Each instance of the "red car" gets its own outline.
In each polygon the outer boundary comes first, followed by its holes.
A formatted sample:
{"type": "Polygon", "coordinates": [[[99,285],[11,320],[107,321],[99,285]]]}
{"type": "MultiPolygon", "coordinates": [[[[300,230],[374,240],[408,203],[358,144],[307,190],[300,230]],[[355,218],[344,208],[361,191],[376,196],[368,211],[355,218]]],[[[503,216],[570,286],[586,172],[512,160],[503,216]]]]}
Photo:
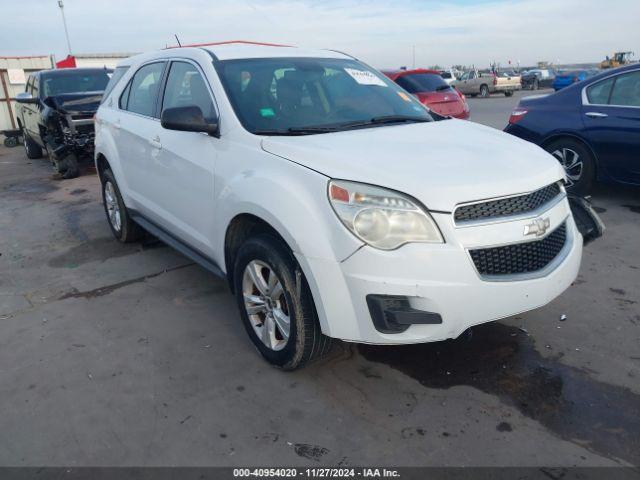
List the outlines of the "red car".
{"type": "Polygon", "coordinates": [[[412,70],[383,71],[383,73],[407,91],[419,99],[420,102],[439,115],[448,116],[463,119],[469,118],[469,108],[464,95],[445,81],[437,70],[415,69],[412,70]]]}

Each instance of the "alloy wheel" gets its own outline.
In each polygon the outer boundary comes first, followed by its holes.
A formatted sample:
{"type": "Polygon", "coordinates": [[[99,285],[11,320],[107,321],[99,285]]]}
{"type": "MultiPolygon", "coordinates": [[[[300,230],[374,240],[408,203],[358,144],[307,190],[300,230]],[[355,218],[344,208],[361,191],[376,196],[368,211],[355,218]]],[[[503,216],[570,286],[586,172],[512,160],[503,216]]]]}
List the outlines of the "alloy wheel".
{"type": "Polygon", "coordinates": [[[288,307],[282,283],[270,266],[260,260],[253,260],[246,265],[242,281],[244,304],[246,312],[252,327],[257,336],[267,348],[276,351],[282,350],[287,344],[290,334],[290,328],[291,324],[288,307]]]}
{"type": "Polygon", "coordinates": [[[114,186],[110,181],[105,182],[104,190],[105,204],[107,211],[108,218],[111,225],[117,233],[121,231],[122,222],[120,212],[120,208],[114,186]]]}
{"type": "Polygon", "coordinates": [[[579,182],[582,175],[584,166],[580,155],[575,151],[569,148],[560,148],[553,151],[552,154],[561,164],[565,170],[567,177],[567,187],[570,187],[579,182]]]}

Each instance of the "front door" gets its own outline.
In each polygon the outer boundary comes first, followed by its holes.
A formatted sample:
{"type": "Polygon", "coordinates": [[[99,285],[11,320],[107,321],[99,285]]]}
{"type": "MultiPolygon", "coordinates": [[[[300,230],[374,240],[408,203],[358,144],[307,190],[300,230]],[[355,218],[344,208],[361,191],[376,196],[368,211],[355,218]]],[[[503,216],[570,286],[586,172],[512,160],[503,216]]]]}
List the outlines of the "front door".
{"type": "MultiPolygon", "coordinates": [[[[159,195],[155,202],[173,233],[184,239],[193,247],[208,255],[212,255],[211,241],[215,224],[213,216],[214,206],[214,173],[220,140],[205,133],[169,130],[161,128],[158,134],[158,140],[161,144],[161,149],[153,159],[157,191],[159,195]]],[[[211,121],[217,118],[213,97],[206,79],[197,65],[188,61],[171,61],[163,94],[161,110],[178,107],[195,106],[201,110],[205,119],[211,121]]]]}

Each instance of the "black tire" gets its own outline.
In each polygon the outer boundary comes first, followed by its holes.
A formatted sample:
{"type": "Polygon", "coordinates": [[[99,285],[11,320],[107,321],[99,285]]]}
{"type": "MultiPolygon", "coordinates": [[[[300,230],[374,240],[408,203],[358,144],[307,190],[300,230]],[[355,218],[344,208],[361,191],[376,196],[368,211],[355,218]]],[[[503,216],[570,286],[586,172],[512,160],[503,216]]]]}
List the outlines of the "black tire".
{"type": "Polygon", "coordinates": [[[588,194],[595,179],[596,166],[594,157],[590,150],[582,143],[574,139],[568,137],[556,140],[543,147],[558,160],[565,169],[567,173],[567,180],[566,189],[571,193],[582,195],[588,194]],[[582,165],[578,169],[578,161],[582,165]],[[572,168],[568,168],[571,164],[575,164],[572,168]],[[574,152],[578,157],[574,158],[574,152]]]}
{"type": "Polygon", "coordinates": [[[289,248],[273,235],[261,234],[246,241],[239,249],[234,266],[234,290],[244,326],[251,340],[262,356],[271,364],[285,370],[294,370],[322,357],[331,349],[332,339],[322,334],[312,296],[304,275],[289,248]],[[253,298],[272,296],[262,295],[249,275],[245,280],[245,271],[249,272],[252,265],[259,267],[256,271],[265,283],[272,273],[282,289],[278,289],[277,300],[271,300],[267,311],[267,303],[255,303],[251,305],[264,305],[263,311],[252,314],[250,318],[245,301],[245,291],[249,291],[253,298]],[[269,314],[274,328],[274,339],[280,343],[279,349],[270,348],[258,335],[258,329],[266,329],[269,314]],[[276,308],[286,312],[289,320],[288,326],[289,331],[286,339],[274,318],[276,308]]]}
{"type": "Polygon", "coordinates": [[[144,232],[142,228],[132,220],[126,207],[123,200],[113,173],[107,168],[101,176],[103,205],[111,231],[116,239],[123,243],[128,243],[136,241],[140,239],[144,232]],[[117,204],[117,211],[111,210],[109,204],[111,203],[107,199],[110,195],[117,204]],[[119,224],[116,218],[119,217],[119,224]]]}
{"type": "Polygon", "coordinates": [[[490,97],[490,93],[489,88],[486,84],[484,84],[480,86],[480,92],[479,94],[481,98],[488,98],[490,97]]]}
{"type": "Polygon", "coordinates": [[[16,147],[18,144],[18,138],[16,137],[5,137],[3,143],[5,147],[10,148],[16,147]]]}
{"type": "Polygon", "coordinates": [[[513,96],[514,92],[512,91],[505,91],[504,93],[505,97],[509,97],[513,96]]]}
{"type": "Polygon", "coordinates": [[[32,159],[37,159],[42,158],[43,154],[43,150],[35,141],[30,138],[25,129],[23,129],[23,133],[25,152],[27,158],[32,159]]]}

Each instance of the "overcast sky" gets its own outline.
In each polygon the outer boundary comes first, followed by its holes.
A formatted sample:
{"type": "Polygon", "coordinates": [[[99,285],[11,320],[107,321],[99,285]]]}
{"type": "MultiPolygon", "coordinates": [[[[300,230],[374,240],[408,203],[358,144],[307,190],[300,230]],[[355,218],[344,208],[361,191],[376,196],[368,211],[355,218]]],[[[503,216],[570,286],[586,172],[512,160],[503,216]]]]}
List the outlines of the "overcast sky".
{"type": "MultiPolygon", "coordinates": [[[[564,63],[601,61],[605,55],[617,50],[635,50],[640,56],[640,0],[457,0],[441,1],[419,0],[289,0],[64,0],[72,48],[75,53],[139,52],[157,49],[175,43],[173,36],[176,32],[183,44],[238,39],[282,43],[301,46],[344,50],[378,67],[411,66],[414,44],[417,66],[464,64],[485,67],[493,60],[505,65],[510,61],[530,65],[540,60],[564,63]]],[[[2,16],[6,19],[0,28],[0,56],[47,54],[54,53],[59,60],[66,55],[66,45],[57,0],[2,0],[2,16]]]]}

